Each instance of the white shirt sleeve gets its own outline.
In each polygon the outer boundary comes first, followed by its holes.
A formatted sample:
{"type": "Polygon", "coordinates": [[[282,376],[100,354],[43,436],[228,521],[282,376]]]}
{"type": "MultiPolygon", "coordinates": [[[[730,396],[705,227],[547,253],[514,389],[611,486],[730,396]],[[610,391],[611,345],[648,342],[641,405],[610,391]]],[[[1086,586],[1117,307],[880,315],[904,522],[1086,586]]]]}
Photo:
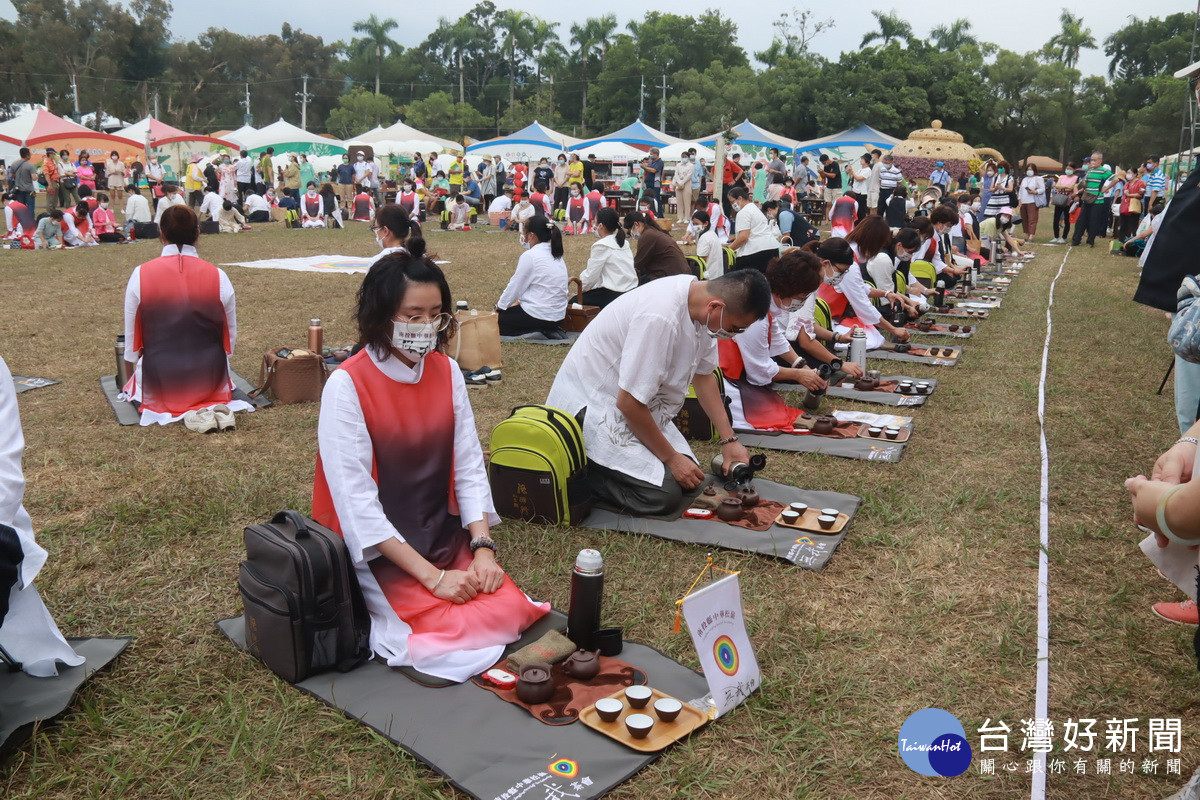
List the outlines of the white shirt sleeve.
{"type": "Polygon", "coordinates": [[[530,251],[526,251],[520,257],[514,273],[498,301],[497,306],[502,309],[508,308],[521,299],[531,281],[536,266],[534,257],[530,251]]]}
{"type": "Polygon", "coordinates": [[[600,286],[605,270],[609,248],[598,243],[594,243],[591,247],[587,265],[580,275],[580,279],[583,291],[588,291],[600,286]]]}
{"type": "Polygon", "coordinates": [[[856,264],[847,273],[838,287],[846,297],[856,316],[866,325],[877,325],[881,318],[877,308],[870,300],[866,285],[863,280],[856,264]]]}
{"type": "Polygon", "coordinates": [[[377,545],[390,539],[405,540],[387,518],[380,501],[378,487],[372,477],[373,446],[353,381],[347,373],[339,369],[330,375],[323,390],[318,427],[318,443],[322,466],[345,542],[352,560],[355,565],[378,557],[377,545]]]}
{"type": "Polygon", "coordinates": [[[126,287],[124,310],[125,358],[127,362],[135,363],[140,356],[140,351],[134,350],[135,324],[137,311],[140,304],[140,266],[134,269],[126,287]]]}
{"type": "Polygon", "coordinates": [[[743,360],[745,377],[752,385],[765,386],[770,384],[780,369],[771,357],[777,353],[770,351],[786,352],[788,344],[783,332],[774,319],[764,318],[755,322],[734,340],[737,345],[743,360]]]}
{"type": "Polygon", "coordinates": [[[455,422],[454,449],[454,466],[455,492],[463,527],[479,520],[486,520],[490,527],[500,524],[500,518],[495,511],[481,446],[462,371],[455,366],[451,371],[453,403],[455,422]]]}
{"type": "Polygon", "coordinates": [[[233,353],[236,341],[237,332],[235,292],[226,273],[218,268],[219,277],[220,297],[225,313],[229,331],[230,349],[230,356],[233,353]]]}
{"type": "Polygon", "coordinates": [[[627,392],[647,407],[663,387],[663,376],[671,374],[670,364],[676,337],[679,332],[675,319],[658,314],[647,314],[631,327],[622,349],[618,370],[618,388],[627,392]]]}

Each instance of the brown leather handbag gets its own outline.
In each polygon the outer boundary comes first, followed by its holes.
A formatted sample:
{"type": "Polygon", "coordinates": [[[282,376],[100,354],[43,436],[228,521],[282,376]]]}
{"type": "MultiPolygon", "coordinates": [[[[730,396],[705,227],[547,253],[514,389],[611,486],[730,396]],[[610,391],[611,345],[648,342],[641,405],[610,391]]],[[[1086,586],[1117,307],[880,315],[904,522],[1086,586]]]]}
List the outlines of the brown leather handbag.
{"type": "Polygon", "coordinates": [[[559,325],[563,330],[569,332],[582,332],[590,321],[600,312],[600,307],[584,305],[581,279],[572,276],[569,280],[569,285],[574,284],[576,288],[575,303],[568,305],[566,316],[559,325]]]}
{"type": "Polygon", "coordinates": [[[257,388],[249,394],[253,398],[270,391],[277,403],[284,404],[319,402],[328,373],[324,360],[320,355],[305,350],[282,348],[273,348],[264,354],[257,388]]]}

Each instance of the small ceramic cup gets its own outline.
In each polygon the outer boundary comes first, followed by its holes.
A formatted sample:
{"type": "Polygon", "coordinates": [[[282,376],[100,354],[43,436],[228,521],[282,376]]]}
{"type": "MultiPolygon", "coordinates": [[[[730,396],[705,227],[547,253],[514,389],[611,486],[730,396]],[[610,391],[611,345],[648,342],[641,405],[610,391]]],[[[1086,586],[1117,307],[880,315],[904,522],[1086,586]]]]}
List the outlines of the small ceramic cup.
{"type": "Polygon", "coordinates": [[[835,508],[822,508],[821,511],[821,515],[827,516],[831,516],[836,517],[840,512],[835,508]]]}
{"type": "Polygon", "coordinates": [[[625,689],[625,696],[626,700],[632,708],[640,709],[645,707],[649,701],[652,695],[651,689],[645,686],[630,686],[625,689]]]}
{"type": "Polygon", "coordinates": [[[919,383],[915,385],[916,392],[919,394],[927,394],[930,390],[930,385],[927,383],[919,383]]]}
{"type": "Polygon", "coordinates": [[[603,698],[596,701],[595,706],[597,713],[601,720],[607,723],[615,722],[618,718],[624,707],[621,701],[615,698],[603,698]]]}
{"type": "Polygon", "coordinates": [[[789,509],[798,513],[802,514],[807,511],[808,505],[804,503],[800,502],[794,502],[789,504],[789,509]]]}
{"type": "Polygon", "coordinates": [[[899,392],[904,393],[908,393],[912,390],[913,386],[912,382],[908,381],[901,381],[897,388],[899,392]]]}
{"type": "Polygon", "coordinates": [[[882,429],[878,427],[868,427],[868,434],[869,436],[878,438],[882,434],[882,429]]]}
{"type": "Polygon", "coordinates": [[[647,737],[653,727],[654,723],[653,718],[646,714],[640,713],[628,715],[625,720],[625,724],[628,731],[631,736],[636,739],[643,739],[647,737]]]}
{"type": "Polygon", "coordinates": [[[786,524],[791,525],[797,524],[800,518],[800,513],[790,509],[789,509],[782,512],[781,517],[782,521],[786,524]]]}
{"type": "Polygon", "coordinates": [[[673,698],[661,698],[654,703],[654,710],[659,719],[664,722],[672,722],[677,718],[681,711],[682,705],[679,701],[673,698]]]}
{"type": "Polygon", "coordinates": [[[832,528],[835,524],[837,520],[837,516],[824,514],[818,517],[818,522],[820,527],[827,530],[832,528]]]}
{"type": "Polygon", "coordinates": [[[894,440],[898,438],[900,432],[899,428],[892,427],[888,427],[884,431],[886,438],[894,440]]]}

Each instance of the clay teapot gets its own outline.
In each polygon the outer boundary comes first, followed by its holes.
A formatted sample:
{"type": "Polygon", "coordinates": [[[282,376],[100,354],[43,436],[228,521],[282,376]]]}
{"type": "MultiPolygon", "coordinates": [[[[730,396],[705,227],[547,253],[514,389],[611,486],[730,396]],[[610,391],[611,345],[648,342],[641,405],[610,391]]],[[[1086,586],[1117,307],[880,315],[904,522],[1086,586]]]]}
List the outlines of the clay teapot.
{"type": "Polygon", "coordinates": [[[918,329],[924,332],[929,332],[932,328],[934,323],[932,319],[921,319],[917,324],[918,329]]]}
{"type": "Polygon", "coordinates": [[[833,433],[836,426],[836,418],[832,416],[824,415],[815,418],[812,428],[812,433],[819,435],[827,435],[833,433]]]}
{"type": "Polygon", "coordinates": [[[905,353],[910,351],[911,345],[902,342],[894,345],[892,350],[897,353],[905,353]]]}
{"type": "Polygon", "coordinates": [[[854,387],[858,391],[873,391],[878,388],[879,380],[868,377],[864,377],[857,380],[854,387]]]}
{"type": "Polygon", "coordinates": [[[566,660],[562,669],[569,675],[580,680],[590,680],[596,676],[600,669],[599,650],[578,650],[566,660]]]}
{"type": "Polygon", "coordinates": [[[551,678],[551,669],[548,663],[536,662],[523,665],[520,670],[520,674],[516,687],[517,696],[523,702],[529,705],[534,705],[547,702],[552,698],[555,692],[555,687],[551,678]]]}
{"type": "Polygon", "coordinates": [[[742,501],[737,497],[725,497],[716,508],[716,516],[723,521],[730,522],[740,520],[743,515],[742,501]]]}
{"type": "Polygon", "coordinates": [[[752,486],[746,486],[737,493],[743,509],[748,509],[757,506],[760,502],[760,496],[752,486]]]}

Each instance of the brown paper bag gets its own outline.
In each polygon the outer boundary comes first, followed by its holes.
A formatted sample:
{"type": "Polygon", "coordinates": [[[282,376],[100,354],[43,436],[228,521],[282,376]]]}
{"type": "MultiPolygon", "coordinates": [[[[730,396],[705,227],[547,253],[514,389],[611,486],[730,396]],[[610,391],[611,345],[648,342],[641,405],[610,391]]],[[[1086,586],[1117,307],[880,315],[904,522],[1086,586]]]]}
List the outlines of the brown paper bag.
{"type": "Polygon", "coordinates": [[[444,352],[466,370],[473,371],[485,366],[497,368],[502,367],[500,336],[498,322],[498,316],[494,311],[485,313],[466,311],[460,311],[456,315],[459,325],[458,332],[447,342],[444,352]]]}

